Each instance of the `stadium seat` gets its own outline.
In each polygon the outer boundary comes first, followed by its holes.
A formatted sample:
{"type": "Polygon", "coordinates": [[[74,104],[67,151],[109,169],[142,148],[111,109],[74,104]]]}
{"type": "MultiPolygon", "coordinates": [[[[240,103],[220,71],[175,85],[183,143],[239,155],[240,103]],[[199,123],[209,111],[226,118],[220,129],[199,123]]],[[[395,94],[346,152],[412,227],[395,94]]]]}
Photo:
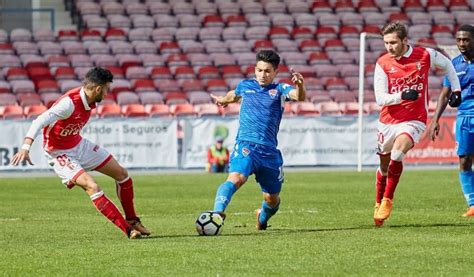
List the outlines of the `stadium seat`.
{"type": "Polygon", "coordinates": [[[47,110],[46,106],[42,105],[43,104],[40,104],[36,105],[31,105],[24,107],[24,114],[27,119],[34,119],[47,110]]]}
{"type": "Polygon", "coordinates": [[[56,42],[46,41],[44,42],[38,42],[38,46],[42,55],[59,55],[63,54],[63,46],[56,42]]]}
{"type": "Polygon", "coordinates": [[[10,93],[1,93],[0,96],[0,106],[15,105],[17,105],[17,99],[15,95],[10,93]]]}
{"type": "Polygon", "coordinates": [[[209,79],[208,81],[207,79],[206,85],[207,91],[213,93],[211,92],[220,91],[228,91],[229,89],[229,88],[225,81],[221,79],[209,79]]]}
{"type": "Polygon", "coordinates": [[[5,81],[1,81],[0,79],[0,94],[11,93],[11,87],[9,83],[5,81]]]}
{"type": "Polygon", "coordinates": [[[217,4],[216,3],[201,1],[196,1],[195,4],[196,13],[199,15],[203,16],[204,15],[214,15],[218,14],[217,8],[217,4]]]}
{"type": "Polygon", "coordinates": [[[208,103],[209,104],[199,104],[195,105],[195,110],[197,113],[199,117],[206,116],[219,116],[221,115],[219,109],[217,105],[208,103]]]}
{"type": "Polygon", "coordinates": [[[169,105],[163,104],[151,104],[153,105],[148,105],[146,106],[146,110],[150,117],[170,117],[171,115],[169,107],[169,105]]]}
{"type": "Polygon", "coordinates": [[[121,109],[120,105],[114,104],[99,104],[97,108],[97,112],[99,116],[99,117],[103,118],[116,117],[121,117],[121,109]]]}
{"type": "Polygon", "coordinates": [[[119,104],[120,105],[139,104],[140,102],[138,95],[132,92],[128,91],[121,91],[123,92],[119,92],[116,96],[118,105],[119,104]]]}
{"type": "Polygon", "coordinates": [[[132,80],[132,87],[135,92],[151,92],[156,91],[156,89],[152,80],[148,79],[134,79],[136,80],[132,80]]]}
{"type": "Polygon", "coordinates": [[[211,103],[211,99],[209,94],[205,92],[201,91],[196,91],[194,92],[190,92],[186,93],[187,98],[189,103],[193,105],[200,104],[204,104],[211,103]]]}
{"type": "Polygon", "coordinates": [[[19,105],[23,107],[31,105],[41,105],[42,103],[41,99],[39,95],[40,94],[32,93],[22,93],[17,95],[17,98],[19,105]]]}
{"type": "Polygon", "coordinates": [[[324,102],[316,104],[319,108],[321,113],[321,115],[329,115],[333,116],[337,115],[341,115],[341,110],[338,104],[339,103],[334,102],[330,101],[332,102],[324,102]]]}
{"type": "Polygon", "coordinates": [[[11,80],[10,83],[12,91],[14,94],[25,93],[35,93],[35,87],[33,82],[29,80],[11,80]]]}
{"type": "Polygon", "coordinates": [[[356,102],[346,102],[344,103],[340,103],[341,108],[344,115],[354,115],[358,114],[359,104],[356,102]]]}
{"type": "Polygon", "coordinates": [[[24,119],[23,110],[21,106],[12,105],[8,105],[4,107],[3,112],[3,119],[24,119]]]}
{"type": "Polygon", "coordinates": [[[318,111],[313,103],[309,102],[299,102],[295,103],[292,103],[291,106],[291,110],[295,115],[302,116],[317,116],[319,115],[319,111],[318,111]]]}
{"type": "Polygon", "coordinates": [[[200,80],[194,79],[186,79],[181,82],[181,87],[184,92],[193,92],[202,91],[204,90],[204,86],[202,82],[200,80]]]}
{"type": "Polygon", "coordinates": [[[82,82],[75,80],[62,80],[58,82],[58,83],[60,87],[60,91],[63,93],[65,93],[72,89],[83,86],[82,85],[82,82]]]}
{"type": "Polygon", "coordinates": [[[140,104],[131,104],[123,106],[122,110],[123,110],[122,114],[127,117],[146,117],[149,115],[146,111],[144,106],[140,104]]]}
{"type": "Polygon", "coordinates": [[[194,109],[193,105],[185,103],[181,104],[177,104],[171,105],[170,110],[171,114],[172,114],[175,116],[196,116],[197,114],[194,109]]]}
{"type": "Polygon", "coordinates": [[[145,105],[156,104],[163,104],[164,102],[164,100],[162,94],[159,93],[155,91],[156,92],[152,92],[148,91],[150,92],[141,92],[137,93],[138,96],[140,100],[141,104],[145,105]]]}
{"type": "Polygon", "coordinates": [[[165,103],[169,105],[181,104],[185,104],[187,103],[187,99],[186,94],[182,92],[172,91],[170,92],[166,92],[164,93],[165,103]]]}

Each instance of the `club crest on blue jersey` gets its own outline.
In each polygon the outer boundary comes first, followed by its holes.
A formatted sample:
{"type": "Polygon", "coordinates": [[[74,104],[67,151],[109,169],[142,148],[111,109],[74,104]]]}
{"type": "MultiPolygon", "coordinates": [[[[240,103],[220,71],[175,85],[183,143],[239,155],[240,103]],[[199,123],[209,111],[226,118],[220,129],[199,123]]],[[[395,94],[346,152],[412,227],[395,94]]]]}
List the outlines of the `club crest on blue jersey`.
{"type": "Polygon", "coordinates": [[[278,92],[278,90],[276,89],[272,89],[268,91],[271,98],[274,99],[278,92]]]}
{"type": "Polygon", "coordinates": [[[248,156],[250,154],[250,150],[249,149],[244,147],[243,149],[242,147],[242,153],[244,157],[248,156]]]}

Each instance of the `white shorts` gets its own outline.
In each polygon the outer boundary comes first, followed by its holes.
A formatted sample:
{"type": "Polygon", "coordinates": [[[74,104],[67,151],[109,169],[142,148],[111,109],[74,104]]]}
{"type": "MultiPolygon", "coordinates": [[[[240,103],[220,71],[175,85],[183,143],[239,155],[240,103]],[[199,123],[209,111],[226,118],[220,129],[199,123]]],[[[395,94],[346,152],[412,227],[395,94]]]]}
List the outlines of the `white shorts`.
{"type": "Polygon", "coordinates": [[[68,187],[69,189],[73,187],[77,178],[86,171],[97,170],[106,164],[112,157],[110,153],[104,149],[84,138],[82,138],[81,142],[73,148],[64,150],[58,150],[50,152],[44,152],[48,160],[48,164],[52,167],[57,175],[62,179],[62,183],[68,187]]]}
{"type": "Polygon", "coordinates": [[[378,129],[377,137],[378,149],[378,155],[385,155],[389,154],[392,150],[395,139],[400,135],[405,134],[409,136],[414,144],[419,142],[420,139],[426,128],[425,123],[418,121],[414,120],[395,124],[386,124],[379,122],[377,127],[378,129]]]}

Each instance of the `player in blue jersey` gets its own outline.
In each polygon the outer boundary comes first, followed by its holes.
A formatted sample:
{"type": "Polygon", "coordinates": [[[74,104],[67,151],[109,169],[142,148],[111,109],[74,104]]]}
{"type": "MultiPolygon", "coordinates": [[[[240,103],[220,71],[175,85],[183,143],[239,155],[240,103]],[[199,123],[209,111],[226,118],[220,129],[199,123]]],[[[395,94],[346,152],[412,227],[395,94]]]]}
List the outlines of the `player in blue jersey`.
{"type": "Polygon", "coordinates": [[[456,122],[456,132],[457,154],[459,156],[460,170],[459,177],[463,192],[469,207],[467,211],[463,216],[468,217],[474,216],[474,179],[472,169],[472,162],[474,154],[474,56],[474,27],[471,25],[461,25],[456,34],[456,43],[461,54],[454,58],[452,61],[458,76],[462,90],[460,94],[451,92],[449,81],[445,78],[442,91],[439,97],[435,113],[431,124],[429,128],[429,134],[433,141],[438,134],[440,127],[438,122],[448,103],[453,107],[458,107],[456,122]]]}
{"type": "Polygon", "coordinates": [[[219,213],[225,217],[224,212],[233,195],[247,180],[250,175],[255,174],[256,179],[262,190],[264,199],[261,208],[257,210],[257,220],[256,229],[265,231],[269,219],[278,211],[280,204],[280,199],[279,195],[284,179],[282,166],[283,162],[281,154],[277,147],[277,135],[286,100],[304,101],[306,96],[303,77],[300,73],[292,71],[292,81],[296,84],[296,88],[284,83],[272,83],[278,72],[278,66],[280,62],[280,56],[273,50],[261,50],[256,54],[255,78],[242,80],[235,89],[229,92],[224,96],[211,96],[217,105],[225,106],[229,104],[241,101],[239,128],[234,148],[230,158],[230,166],[228,178],[217,190],[214,206],[214,211],[219,213]]]}

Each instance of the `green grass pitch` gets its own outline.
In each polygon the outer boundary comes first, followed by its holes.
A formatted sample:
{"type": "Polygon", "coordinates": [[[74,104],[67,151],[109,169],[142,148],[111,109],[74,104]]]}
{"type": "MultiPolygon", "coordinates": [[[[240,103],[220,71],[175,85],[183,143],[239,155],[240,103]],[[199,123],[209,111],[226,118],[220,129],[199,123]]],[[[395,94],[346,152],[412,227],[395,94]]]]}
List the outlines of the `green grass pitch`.
{"type": "MultiPolygon", "coordinates": [[[[190,275],[213,276],[246,275],[453,275],[473,275],[474,265],[472,261],[474,220],[460,217],[466,208],[459,184],[456,170],[419,171],[410,168],[405,171],[395,197],[392,216],[381,229],[373,228],[374,172],[288,172],[281,196],[281,210],[270,222],[271,227],[266,231],[255,231],[255,211],[262,201],[260,191],[253,178],[237,192],[227,210],[227,217],[222,235],[215,237],[201,237],[196,234],[194,222],[200,212],[212,208],[216,188],[227,176],[200,174],[134,176],[136,205],[144,224],[153,231],[152,237],[132,242],[97,212],[84,192],[77,188],[70,191],[62,187],[58,178],[34,178],[0,179],[0,276],[24,276],[131,275],[142,276],[161,275],[174,276],[190,275]]],[[[96,177],[109,198],[119,205],[112,180],[105,177],[96,177]]]]}

